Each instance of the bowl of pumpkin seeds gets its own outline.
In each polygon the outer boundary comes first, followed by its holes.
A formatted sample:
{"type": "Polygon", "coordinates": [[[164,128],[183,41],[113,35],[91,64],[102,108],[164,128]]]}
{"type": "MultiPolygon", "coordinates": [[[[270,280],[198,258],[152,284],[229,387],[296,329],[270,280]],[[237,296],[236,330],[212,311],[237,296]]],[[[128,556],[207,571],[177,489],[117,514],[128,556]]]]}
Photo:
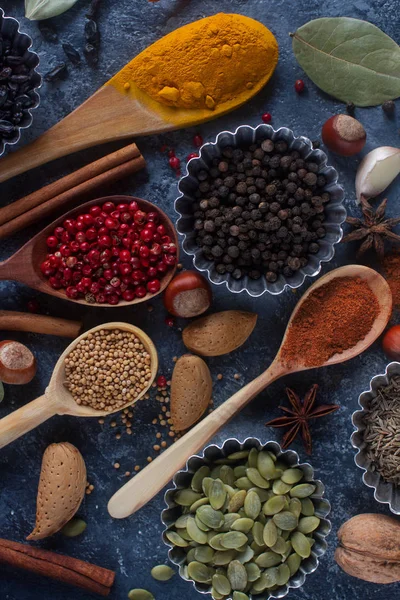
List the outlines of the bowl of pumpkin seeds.
{"type": "Polygon", "coordinates": [[[248,438],[242,442],[230,438],[221,445],[208,445],[202,453],[189,459],[184,470],[178,472],[173,479],[173,487],[164,494],[167,507],[162,513],[162,521],[166,528],[163,534],[164,541],[169,548],[169,560],[179,567],[180,576],[193,584],[198,592],[211,595],[214,600],[264,600],[286,596],[290,588],[301,588],[307,575],[316,570],[321,556],[326,552],[326,538],[332,526],[327,518],[331,506],[324,496],[324,485],[314,478],[314,471],[309,463],[300,463],[298,454],[291,450],[283,451],[277,442],[271,441],[263,444],[257,438],[248,438]]]}

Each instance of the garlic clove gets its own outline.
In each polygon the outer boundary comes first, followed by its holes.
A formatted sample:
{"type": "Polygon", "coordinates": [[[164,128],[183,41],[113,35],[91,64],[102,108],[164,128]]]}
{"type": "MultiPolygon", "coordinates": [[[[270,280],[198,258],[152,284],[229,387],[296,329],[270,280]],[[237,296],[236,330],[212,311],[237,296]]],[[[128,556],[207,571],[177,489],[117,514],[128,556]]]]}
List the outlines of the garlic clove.
{"type": "Polygon", "coordinates": [[[373,150],[365,156],[359,166],[355,180],[357,202],[359,203],[362,196],[367,199],[376,197],[388,187],[400,172],[400,149],[392,147],[380,147],[373,150]]]}

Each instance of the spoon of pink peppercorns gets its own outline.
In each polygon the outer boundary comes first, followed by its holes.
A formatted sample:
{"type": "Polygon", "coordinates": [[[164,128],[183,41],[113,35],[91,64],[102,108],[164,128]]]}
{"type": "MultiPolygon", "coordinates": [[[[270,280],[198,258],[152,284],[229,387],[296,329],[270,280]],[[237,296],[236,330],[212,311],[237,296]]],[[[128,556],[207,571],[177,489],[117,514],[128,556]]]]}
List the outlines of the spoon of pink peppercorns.
{"type": "Polygon", "coordinates": [[[112,196],[88,202],[62,216],[45,228],[10,258],[0,264],[0,280],[10,280],[19,281],[48,294],[82,304],[98,304],[106,307],[139,303],[162,292],[174,276],[178,259],[179,251],[177,235],[172,223],[162,210],[146,200],[127,196],[112,196]]]}

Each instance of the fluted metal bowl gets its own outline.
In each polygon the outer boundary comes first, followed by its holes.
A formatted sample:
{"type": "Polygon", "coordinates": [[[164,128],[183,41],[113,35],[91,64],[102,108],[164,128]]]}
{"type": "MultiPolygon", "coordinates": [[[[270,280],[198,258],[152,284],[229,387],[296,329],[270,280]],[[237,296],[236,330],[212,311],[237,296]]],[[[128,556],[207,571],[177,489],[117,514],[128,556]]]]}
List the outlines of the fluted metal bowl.
{"type": "Polygon", "coordinates": [[[185,253],[193,257],[193,264],[197,269],[206,273],[211,282],[218,285],[225,284],[231,292],[237,293],[245,291],[252,296],[259,296],[267,292],[276,295],[284,291],[286,287],[297,288],[303,284],[306,277],[315,277],[320,272],[322,263],[330,261],[334,255],[334,246],[341,241],[343,233],[341,226],[347,216],[343,206],[344,190],[338,183],[338,172],[332,167],[327,165],[327,155],[319,149],[313,149],[312,142],[304,136],[296,137],[290,129],[283,127],[277,130],[268,125],[261,125],[255,128],[244,125],[237,128],[235,132],[222,131],[217,137],[215,142],[204,144],[200,149],[198,158],[191,159],[187,165],[187,174],[179,180],[180,195],[175,202],[175,209],[179,216],[176,225],[177,231],[184,237],[182,247],[185,253]],[[213,158],[221,156],[222,151],[226,146],[241,147],[250,145],[256,141],[269,138],[274,141],[283,140],[287,142],[290,150],[298,150],[303,158],[319,164],[319,174],[325,175],[327,182],[323,190],[330,193],[331,199],[325,206],[325,219],[326,236],[319,240],[320,250],[314,255],[310,255],[307,265],[287,279],[281,273],[275,283],[269,283],[264,276],[255,281],[247,276],[235,281],[230,273],[219,274],[213,262],[206,259],[196,243],[196,233],[193,226],[194,220],[191,207],[195,200],[194,195],[197,189],[198,182],[195,176],[198,171],[210,168],[213,158]]]}
{"type": "Polygon", "coordinates": [[[232,438],[227,440],[221,445],[209,445],[198,455],[190,457],[184,469],[175,474],[173,481],[173,487],[166,492],[165,497],[167,508],[162,511],[161,519],[166,528],[163,534],[163,540],[170,549],[168,555],[172,563],[179,567],[179,575],[186,581],[190,581],[198,592],[205,594],[211,594],[211,586],[194,582],[186,577],[184,567],[185,554],[183,549],[175,547],[168,541],[165,534],[181,514],[181,507],[174,502],[174,497],[177,490],[188,487],[194,473],[204,464],[211,464],[232,454],[241,450],[249,450],[254,447],[259,451],[268,449],[290,466],[300,468],[305,473],[305,481],[311,482],[317,487],[312,497],[316,509],[315,513],[321,520],[319,527],[313,533],[315,541],[309,558],[303,560],[297,573],[291,577],[286,585],[280,587],[267,596],[262,594],[255,596],[250,595],[250,600],[267,600],[271,598],[281,598],[287,595],[290,588],[298,588],[302,586],[306,577],[317,569],[320,557],[326,552],[327,544],[325,539],[331,529],[331,524],[327,517],[330,511],[330,502],[324,498],[324,486],[321,481],[314,479],[314,471],[310,463],[301,463],[298,454],[292,450],[283,451],[278,443],[271,441],[264,444],[257,438],[248,438],[241,442],[236,439],[232,438]]]}
{"type": "Polygon", "coordinates": [[[352,416],[352,420],[355,430],[351,437],[351,442],[353,446],[357,451],[355,458],[355,464],[364,471],[362,479],[366,486],[371,487],[374,491],[374,497],[379,503],[388,504],[391,511],[395,514],[400,515],[400,488],[389,482],[384,481],[380,474],[375,471],[371,470],[371,465],[366,454],[366,445],[363,438],[363,434],[365,429],[364,417],[372,399],[376,397],[378,388],[388,385],[391,378],[395,375],[400,375],[400,362],[392,362],[387,365],[384,373],[376,376],[371,379],[369,389],[361,393],[359,397],[358,403],[361,409],[354,412],[352,416]]]}
{"type": "Polygon", "coordinates": [[[42,78],[36,69],[39,64],[39,56],[31,50],[32,40],[27,34],[20,32],[20,24],[15,18],[9,17],[4,15],[4,11],[0,8],[0,33],[4,38],[13,40],[13,47],[16,52],[24,57],[24,64],[28,66],[33,70],[32,83],[32,88],[29,92],[33,100],[33,104],[26,112],[21,122],[16,126],[13,136],[6,140],[0,139],[0,156],[3,154],[7,146],[16,144],[19,140],[21,136],[21,130],[26,129],[32,124],[33,119],[31,111],[38,107],[40,102],[40,98],[37,90],[41,87],[42,78]]]}

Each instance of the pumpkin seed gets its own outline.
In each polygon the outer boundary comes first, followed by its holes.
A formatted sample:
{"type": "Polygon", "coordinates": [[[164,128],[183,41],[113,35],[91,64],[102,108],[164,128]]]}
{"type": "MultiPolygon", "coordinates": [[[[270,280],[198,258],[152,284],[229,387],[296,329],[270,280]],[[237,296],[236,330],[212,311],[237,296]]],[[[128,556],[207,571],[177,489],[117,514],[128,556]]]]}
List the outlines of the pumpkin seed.
{"type": "Polygon", "coordinates": [[[281,563],[281,556],[273,551],[268,551],[261,554],[255,559],[255,563],[260,567],[264,569],[266,568],[273,567],[281,563]]]}
{"type": "Polygon", "coordinates": [[[306,539],[309,541],[311,549],[313,545],[314,545],[315,541],[316,540],[309,536],[306,536],[306,539]]]}
{"type": "Polygon", "coordinates": [[[278,513],[273,516],[273,520],[278,527],[283,530],[293,530],[297,527],[298,521],[297,517],[293,513],[289,511],[283,511],[278,513]]]}
{"type": "Polygon", "coordinates": [[[304,474],[302,470],[297,468],[291,468],[284,470],[284,471],[281,478],[283,482],[292,485],[299,482],[302,478],[304,474]]]}
{"type": "Polygon", "coordinates": [[[210,532],[208,539],[208,544],[214,549],[218,551],[222,551],[226,550],[224,546],[222,546],[222,536],[226,534],[222,533],[216,534],[214,532],[210,532]]]}
{"type": "Polygon", "coordinates": [[[183,539],[188,541],[191,542],[193,541],[191,536],[188,534],[187,529],[180,529],[178,533],[183,539]]]}
{"type": "Polygon", "coordinates": [[[178,491],[175,495],[174,499],[177,504],[183,506],[190,506],[202,497],[200,494],[190,489],[183,489],[178,491]]]}
{"type": "Polygon", "coordinates": [[[290,554],[287,560],[287,564],[290,570],[290,575],[293,576],[298,570],[300,566],[302,558],[298,554],[294,553],[292,554],[290,554]]]}
{"type": "Polygon", "coordinates": [[[315,508],[313,503],[311,499],[309,498],[305,498],[301,499],[301,513],[305,516],[313,516],[315,512],[315,508]]]}
{"type": "Polygon", "coordinates": [[[314,492],[316,488],[316,486],[312,484],[306,483],[305,483],[297,485],[290,490],[290,496],[292,497],[303,498],[311,496],[314,492]]]}
{"type": "Polygon", "coordinates": [[[246,475],[246,473],[247,467],[244,465],[239,465],[234,468],[234,475],[236,479],[240,478],[246,475]]]}
{"type": "Polygon", "coordinates": [[[253,584],[253,590],[257,593],[262,593],[265,589],[273,587],[276,583],[278,573],[276,568],[269,568],[263,572],[259,580],[253,584]]]}
{"type": "Polygon", "coordinates": [[[276,479],[273,483],[272,489],[274,493],[274,494],[278,495],[287,494],[290,490],[292,487],[292,485],[290,485],[282,481],[282,479],[276,479]]]}
{"type": "Polygon", "coordinates": [[[208,533],[210,530],[210,528],[205,525],[200,519],[196,513],[195,515],[195,521],[198,528],[202,531],[208,533]]]}
{"type": "Polygon", "coordinates": [[[233,594],[233,600],[249,600],[249,599],[248,595],[242,592],[236,591],[233,594]]]}
{"type": "Polygon", "coordinates": [[[261,502],[259,497],[257,493],[253,491],[249,491],[246,496],[244,503],[244,510],[248,518],[255,520],[258,516],[261,510],[261,502]]]}
{"type": "Polygon", "coordinates": [[[254,562],[250,562],[246,564],[245,565],[245,566],[247,574],[248,582],[253,582],[257,580],[260,577],[261,573],[260,569],[254,562]]]}
{"type": "Polygon", "coordinates": [[[165,535],[166,535],[167,539],[175,546],[184,548],[189,546],[187,545],[189,545],[187,541],[182,538],[179,534],[173,531],[167,531],[165,535]]]}
{"type": "Polygon", "coordinates": [[[262,489],[268,489],[270,486],[269,482],[265,479],[264,479],[256,468],[248,468],[246,472],[246,475],[249,480],[256,486],[262,489]]]}
{"type": "Polygon", "coordinates": [[[247,459],[249,452],[250,451],[244,450],[233,453],[227,457],[231,461],[236,461],[244,459],[247,459]]]}
{"type": "Polygon", "coordinates": [[[262,503],[266,502],[269,498],[273,496],[273,494],[271,490],[262,489],[257,487],[253,487],[248,491],[253,491],[257,493],[262,503]]]}
{"type": "Polygon", "coordinates": [[[236,513],[239,509],[243,507],[245,499],[247,494],[246,490],[241,490],[237,492],[236,492],[234,496],[230,499],[227,510],[231,513],[236,513]]]}
{"type": "MultiPolygon", "coordinates": [[[[195,554],[197,547],[195,548],[191,548],[187,554],[186,557],[186,559],[188,563],[193,561],[196,560],[195,555],[195,554]]],[[[206,546],[200,546],[204,548],[206,546]]],[[[201,562],[203,561],[198,561],[201,562]]]]}
{"type": "Polygon", "coordinates": [[[257,468],[258,456],[259,453],[257,449],[256,448],[252,448],[250,451],[248,458],[248,466],[251,468],[257,468]]]}
{"type": "Polygon", "coordinates": [[[201,492],[202,490],[202,483],[205,477],[208,477],[210,473],[210,468],[206,465],[204,465],[198,469],[193,476],[191,483],[191,487],[193,491],[197,492],[201,492]]]}
{"type": "Polygon", "coordinates": [[[236,487],[242,490],[247,490],[251,489],[252,486],[253,488],[253,483],[245,476],[246,477],[242,477],[236,480],[236,487]]]}
{"type": "Polygon", "coordinates": [[[236,492],[236,489],[231,486],[230,485],[225,483],[224,485],[228,496],[229,501],[235,494],[236,492]]]}
{"type": "Polygon", "coordinates": [[[290,575],[290,570],[287,564],[282,564],[278,566],[277,570],[278,572],[277,576],[276,585],[280,586],[287,585],[285,584],[289,581],[290,575]]]}
{"type": "Polygon", "coordinates": [[[233,469],[229,466],[225,465],[221,467],[220,474],[220,478],[222,482],[228,485],[233,486],[235,481],[235,477],[233,469]]]}
{"type": "Polygon", "coordinates": [[[173,569],[167,565],[159,565],[154,567],[151,571],[151,575],[155,580],[160,581],[167,581],[171,579],[175,573],[173,569]]]}
{"type": "Polygon", "coordinates": [[[202,488],[204,495],[208,497],[209,495],[209,491],[210,487],[214,480],[210,477],[205,477],[202,482],[202,488]]]}
{"type": "Polygon", "coordinates": [[[239,531],[244,533],[248,533],[252,528],[254,524],[254,520],[250,518],[240,518],[234,521],[231,527],[231,529],[235,531],[239,531]]]}
{"type": "Polygon", "coordinates": [[[87,526],[86,522],[79,518],[73,518],[61,529],[60,533],[66,537],[71,538],[76,537],[80,535],[86,530],[87,526]]]}
{"type": "Polygon", "coordinates": [[[178,529],[185,529],[187,524],[188,518],[189,520],[189,515],[183,515],[179,517],[175,523],[175,527],[178,529]]]}
{"type": "Polygon", "coordinates": [[[213,576],[212,583],[213,587],[218,593],[224,595],[222,596],[226,596],[230,594],[231,590],[231,586],[228,578],[225,576],[221,574],[216,574],[213,576]]]}
{"type": "Polygon", "coordinates": [[[214,566],[224,566],[228,564],[233,560],[236,558],[237,554],[236,550],[231,549],[233,550],[216,551],[214,555],[213,562],[214,566]]]}
{"type": "Polygon", "coordinates": [[[213,481],[209,489],[209,495],[208,493],[209,501],[211,506],[214,510],[218,510],[222,508],[225,502],[227,494],[224,484],[220,480],[216,479],[218,480],[213,481]]]}
{"type": "Polygon", "coordinates": [[[210,583],[212,579],[213,572],[210,568],[203,564],[197,561],[193,561],[188,564],[188,574],[190,578],[199,583],[210,583]]]}
{"type": "Polygon", "coordinates": [[[311,551],[311,546],[310,542],[304,534],[296,530],[292,535],[290,539],[293,548],[295,552],[303,558],[309,558],[311,551]]]}
{"type": "Polygon", "coordinates": [[[151,593],[144,589],[133,589],[129,591],[128,595],[128,599],[131,600],[155,600],[154,596],[151,593]]]}
{"type": "Polygon", "coordinates": [[[285,507],[286,503],[286,497],[283,495],[279,495],[271,498],[265,503],[263,507],[263,511],[265,515],[274,515],[278,513],[285,507]]]}
{"type": "Polygon", "coordinates": [[[248,539],[244,533],[236,531],[232,531],[227,533],[222,534],[221,543],[222,547],[228,549],[238,549],[245,544],[247,544],[248,539]]]}
{"type": "Polygon", "coordinates": [[[195,520],[192,516],[188,521],[187,526],[187,531],[188,535],[192,538],[192,540],[200,544],[206,544],[207,542],[207,533],[201,530],[197,525],[195,520]]]}
{"type": "Polygon", "coordinates": [[[234,523],[241,518],[239,514],[237,513],[229,513],[224,515],[224,523],[221,529],[221,532],[229,532],[231,529],[234,523]]]}
{"type": "Polygon", "coordinates": [[[246,548],[238,554],[237,559],[238,560],[243,564],[247,563],[248,562],[253,559],[254,555],[254,551],[250,546],[246,545],[246,548]]]}
{"type": "Polygon", "coordinates": [[[212,587],[211,592],[212,598],[215,600],[223,600],[224,598],[224,596],[220,594],[213,588],[212,587]]]}
{"type": "Polygon", "coordinates": [[[301,513],[302,508],[301,501],[297,498],[292,498],[289,503],[288,510],[294,514],[297,518],[299,518],[301,513]]]}
{"type": "Polygon", "coordinates": [[[299,531],[304,534],[308,534],[314,531],[318,527],[320,523],[320,519],[319,518],[314,516],[309,516],[311,517],[304,517],[300,519],[298,526],[298,531],[299,531]]]}
{"type": "Polygon", "coordinates": [[[222,512],[214,510],[211,506],[202,506],[197,510],[196,514],[201,521],[208,527],[212,529],[217,529],[223,525],[224,521],[224,516],[222,512]]]}
{"type": "Polygon", "coordinates": [[[264,479],[270,479],[274,476],[275,472],[275,464],[269,453],[265,452],[259,452],[257,462],[257,467],[259,472],[264,479]]]}
{"type": "Polygon", "coordinates": [[[209,502],[208,498],[202,498],[197,501],[193,503],[190,507],[190,512],[195,513],[200,506],[203,506],[209,504],[209,502]]]}
{"type": "Polygon", "coordinates": [[[232,590],[237,591],[242,591],[246,588],[247,584],[247,572],[245,568],[238,560],[233,560],[229,565],[227,571],[227,576],[229,580],[232,590]]]}
{"type": "Polygon", "coordinates": [[[282,536],[278,536],[276,542],[270,549],[271,550],[276,553],[282,555],[286,550],[286,542],[282,536]]]}
{"type": "Polygon", "coordinates": [[[276,526],[273,520],[271,519],[270,519],[265,526],[263,532],[263,539],[265,544],[269,547],[270,547],[274,546],[277,540],[278,536],[278,531],[276,526]]]}
{"type": "Polygon", "coordinates": [[[252,533],[254,540],[259,547],[264,547],[264,537],[263,539],[264,526],[259,522],[255,522],[253,527],[252,529],[252,533]]]}

